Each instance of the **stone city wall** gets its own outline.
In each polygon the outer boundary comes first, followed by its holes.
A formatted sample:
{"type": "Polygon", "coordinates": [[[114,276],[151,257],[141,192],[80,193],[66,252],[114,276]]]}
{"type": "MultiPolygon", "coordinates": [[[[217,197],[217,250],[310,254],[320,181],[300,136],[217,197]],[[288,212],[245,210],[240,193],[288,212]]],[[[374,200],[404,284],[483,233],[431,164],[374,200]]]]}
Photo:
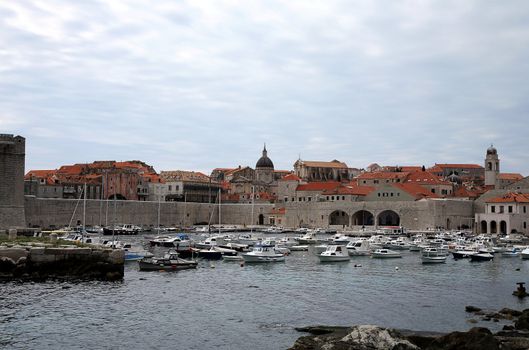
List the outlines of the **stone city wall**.
{"type": "MultiPolygon", "coordinates": [[[[205,203],[157,202],[136,201],[86,200],[86,225],[110,225],[114,223],[133,224],[144,226],[158,226],[158,207],[160,215],[160,224],[167,227],[174,226],[187,226],[202,223],[219,224],[218,205],[205,203]]],[[[36,198],[32,196],[25,196],[26,220],[28,226],[46,228],[54,227],[58,228],[69,225],[75,226],[83,221],[83,200],[57,199],[50,199],[36,198]]],[[[250,225],[252,216],[252,204],[222,204],[221,215],[221,224],[250,225]]],[[[259,215],[263,215],[263,221],[267,223],[270,210],[273,208],[273,204],[256,204],[254,206],[254,224],[259,224],[259,215]]]]}

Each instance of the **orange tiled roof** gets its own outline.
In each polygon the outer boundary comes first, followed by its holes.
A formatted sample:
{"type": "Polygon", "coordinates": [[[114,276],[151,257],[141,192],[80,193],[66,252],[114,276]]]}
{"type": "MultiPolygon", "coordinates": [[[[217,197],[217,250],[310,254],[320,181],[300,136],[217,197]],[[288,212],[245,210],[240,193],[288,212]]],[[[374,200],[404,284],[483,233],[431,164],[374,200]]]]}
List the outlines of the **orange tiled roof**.
{"type": "Polygon", "coordinates": [[[25,176],[24,178],[26,179],[30,179],[31,177],[38,178],[45,178],[52,175],[56,173],[56,170],[30,170],[25,176]]]}
{"type": "Polygon", "coordinates": [[[365,172],[367,173],[363,173],[355,178],[359,180],[370,179],[404,179],[411,173],[405,172],[365,172]]]}
{"type": "Polygon", "coordinates": [[[204,182],[210,182],[210,177],[200,172],[188,171],[177,170],[175,171],[161,171],[160,176],[165,182],[177,181],[204,182]]]}
{"type": "Polygon", "coordinates": [[[152,183],[165,183],[165,179],[164,181],[158,174],[150,173],[152,174],[144,174],[142,177],[148,181],[152,183]]]}
{"type": "Polygon", "coordinates": [[[340,182],[330,181],[326,182],[313,182],[305,184],[301,184],[297,186],[296,191],[323,191],[333,189],[338,187],[342,184],[340,182]]]}
{"type": "Polygon", "coordinates": [[[289,174],[285,176],[280,179],[282,181],[301,181],[301,179],[296,175],[292,173],[289,174]]]}
{"type": "Polygon", "coordinates": [[[500,197],[496,197],[491,199],[486,202],[489,203],[529,203],[529,193],[518,193],[510,192],[500,197]]]}
{"type": "Polygon", "coordinates": [[[373,191],[375,190],[375,188],[370,186],[369,186],[345,185],[347,186],[342,186],[332,189],[327,190],[322,193],[324,195],[358,195],[363,196],[367,195],[373,191]]]}
{"type": "Polygon", "coordinates": [[[300,160],[299,162],[303,165],[310,167],[332,168],[348,168],[346,164],[337,160],[329,161],[331,162],[321,161],[306,161],[300,160]]]}
{"type": "Polygon", "coordinates": [[[439,198],[439,196],[438,195],[433,193],[426,188],[420,185],[413,183],[394,183],[396,184],[392,184],[392,186],[400,189],[415,197],[416,199],[429,198],[439,198]]]}
{"type": "Polygon", "coordinates": [[[450,164],[446,163],[442,164],[438,164],[436,163],[434,167],[447,168],[452,168],[475,169],[482,169],[484,168],[480,165],[474,164],[450,164]]]}
{"type": "Polygon", "coordinates": [[[419,172],[414,172],[409,174],[408,178],[406,179],[405,183],[415,183],[423,185],[450,185],[450,183],[446,181],[441,180],[435,175],[427,171],[417,171],[419,172]]]}
{"type": "Polygon", "coordinates": [[[517,173],[500,173],[498,177],[502,180],[508,180],[517,181],[523,179],[523,177],[521,174],[517,173]]]}
{"type": "Polygon", "coordinates": [[[461,186],[454,191],[453,196],[456,197],[462,197],[475,198],[479,197],[482,193],[484,191],[471,190],[465,187],[466,186],[461,186]]]}

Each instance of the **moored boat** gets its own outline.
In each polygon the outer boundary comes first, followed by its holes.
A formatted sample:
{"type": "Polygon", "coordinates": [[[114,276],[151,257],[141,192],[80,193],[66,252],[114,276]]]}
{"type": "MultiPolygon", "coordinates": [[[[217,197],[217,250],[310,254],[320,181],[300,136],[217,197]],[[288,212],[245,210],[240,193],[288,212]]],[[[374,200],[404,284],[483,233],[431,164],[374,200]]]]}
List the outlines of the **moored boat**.
{"type": "Polygon", "coordinates": [[[168,271],[176,271],[186,269],[192,269],[197,267],[198,263],[192,260],[186,260],[179,257],[177,253],[173,251],[169,251],[162,257],[148,257],[139,260],[139,265],[140,271],[157,271],[161,270],[168,271]]]}
{"type": "Polygon", "coordinates": [[[520,254],[522,259],[529,259],[529,248],[526,248],[522,250],[520,254]]]}
{"type": "Polygon", "coordinates": [[[421,257],[422,263],[442,263],[446,262],[447,256],[447,250],[435,247],[429,247],[422,250],[421,257]]]}
{"type": "Polygon", "coordinates": [[[471,254],[470,257],[471,261],[489,261],[493,259],[494,257],[494,255],[490,253],[484,252],[476,252],[478,253],[471,254]]]}
{"type": "Polygon", "coordinates": [[[390,250],[388,249],[377,249],[371,254],[372,258],[401,258],[402,256],[399,252],[390,250]]]}
{"type": "Polygon", "coordinates": [[[283,254],[275,252],[275,246],[270,244],[262,244],[260,245],[256,245],[251,252],[246,253],[242,254],[244,261],[250,263],[256,263],[277,262],[281,262],[285,260],[285,256],[283,254]]]}
{"type": "Polygon", "coordinates": [[[345,246],[346,245],[329,245],[326,251],[325,251],[318,255],[320,262],[330,262],[349,261],[350,257],[345,246]]]}

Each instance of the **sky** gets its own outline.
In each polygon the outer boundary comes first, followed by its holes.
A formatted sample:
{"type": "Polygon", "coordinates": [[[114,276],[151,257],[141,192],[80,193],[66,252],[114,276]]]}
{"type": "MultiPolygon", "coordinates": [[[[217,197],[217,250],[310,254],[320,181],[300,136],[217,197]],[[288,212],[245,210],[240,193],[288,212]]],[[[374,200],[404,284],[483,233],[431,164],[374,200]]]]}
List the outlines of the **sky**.
{"type": "Polygon", "coordinates": [[[218,167],[255,166],[265,142],[276,169],[291,170],[296,159],[328,161],[337,159],[359,169],[375,162],[381,165],[432,165],[436,163],[484,163],[485,151],[492,143],[498,149],[502,171],[529,174],[529,149],[527,142],[529,127],[529,4],[526,0],[358,1],[323,1],[137,0],[117,1],[24,0],[0,2],[0,133],[17,134],[26,137],[26,169],[55,169],[61,165],[106,160],[143,160],[158,170],[195,170],[207,173],[218,167]]]}

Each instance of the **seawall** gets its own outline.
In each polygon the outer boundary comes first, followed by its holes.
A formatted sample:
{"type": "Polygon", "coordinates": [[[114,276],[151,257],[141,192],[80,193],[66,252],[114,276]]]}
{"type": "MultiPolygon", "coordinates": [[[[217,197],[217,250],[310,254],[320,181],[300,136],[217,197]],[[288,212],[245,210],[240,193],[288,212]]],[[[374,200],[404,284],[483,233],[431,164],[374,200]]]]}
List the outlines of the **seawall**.
{"type": "MultiPolygon", "coordinates": [[[[185,226],[203,223],[219,224],[218,205],[203,203],[164,202],[126,201],[86,200],[86,225],[110,225],[114,223],[127,223],[145,226],[158,226],[158,207],[160,215],[160,224],[166,226],[185,226]]],[[[26,222],[28,226],[46,228],[54,227],[59,228],[67,225],[71,222],[73,226],[83,222],[83,201],[68,199],[51,199],[37,198],[33,196],[25,196],[25,205],[26,222]]],[[[222,204],[220,223],[247,225],[252,224],[252,204],[222,204]]],[[[259,224],[260,214],[263,223],[268,223],[268,216],[274,205],[266,203],[264,204],[256,203],[254,207],[253,224],[259,224]]]]}

